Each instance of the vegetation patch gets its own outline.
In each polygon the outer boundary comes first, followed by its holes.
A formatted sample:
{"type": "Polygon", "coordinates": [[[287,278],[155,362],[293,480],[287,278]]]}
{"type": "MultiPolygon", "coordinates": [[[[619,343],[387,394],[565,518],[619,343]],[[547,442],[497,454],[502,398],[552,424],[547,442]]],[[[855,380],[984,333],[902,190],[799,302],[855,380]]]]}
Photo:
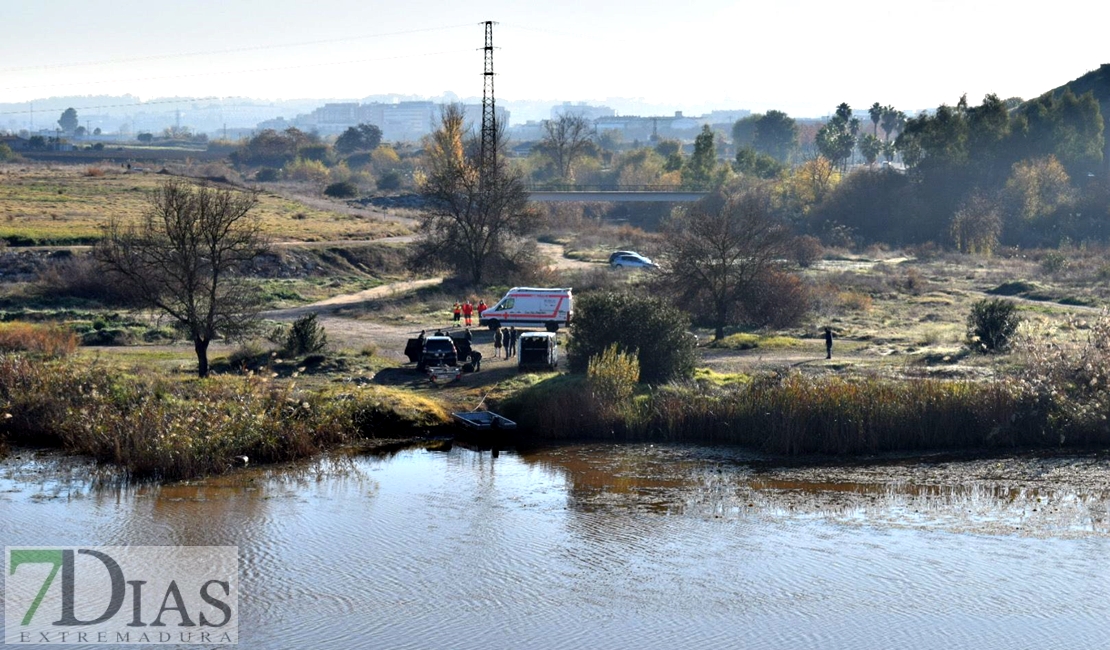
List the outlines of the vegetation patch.
{"type": "Polygon", "coordinates": [[[736,333],[711,343],[709,347],[733,350],[745,350],[758,348],[769,349],[785,349],[801,347],[804,343],[800,339],[784,336],[767,336],[751,333],[736,333]]]}
{"type": "Polygon", "coordinates": [[[341,390],[303,391],[288,383],[277,384],[257,375],[220,377],[182,382],[144,375],[125,374],[98,364],[44,363],[19,354],[0,354],[0,407],[4,412],[0,432],[7,438],[34,445],[60,445],[69,450],[119,465],[133,476],[181,479],[227,471],[236,457],[245,456],[252,462],[284,461],[304,457],[332,445],[364,438],[396,438],[399,430],[415,434],[447,424],[448,415],[442,406],[428,399],[406,391],[380,386],[352,386],[341,390]]]}

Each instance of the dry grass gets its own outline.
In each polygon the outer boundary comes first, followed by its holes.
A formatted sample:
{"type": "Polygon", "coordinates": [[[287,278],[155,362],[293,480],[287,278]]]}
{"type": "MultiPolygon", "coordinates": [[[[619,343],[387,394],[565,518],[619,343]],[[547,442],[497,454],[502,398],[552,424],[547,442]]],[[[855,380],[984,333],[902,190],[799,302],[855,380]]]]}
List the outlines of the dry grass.
{"type": "Polygon", "coordinates": [[[396,438],[399,432],[415,433],[443,425],[449,419],[443,408],[430,400],[395,389],[377,386],[301,391],[291,382],[276,383],[256,375],[179,381],[149,374],[125,374],[98,363],[44,363],[19,355],[0,355],[0,405],[4,417],[0,433],[30,444],[54,444],[124,467],[131,475],[178,479],[226,471],[236,456],[248,456],[252,462],[275,462],[305,457],[333,445],[364,438],[396,438]]]}
{"type": "MultiPolygon", "coordinates": [[[[4,182],[0,184],[0,238],[19,244],[77,244],[95,241],[110,215],[125,220],[137,219],[146,207],[148,193],[167,177],[149,172],[89,174],[94,167],[56,167],[3,165],[4,182]]],[[[320,241],[365,240],[409,233],[408,229],[400,223],[378,219],[365,215],[310,207],[269,193],[262,193],[257,211],[262,218],[265,233],[277,241],[320,241]]]]}
{"type": "Polygon", "coordinates": [[[0,352],[28,352],[52,358],[70,355],[76,348],[78,341],[76,334],[70,329],[55,325],[12,322],[0,324],[0,352]]]}

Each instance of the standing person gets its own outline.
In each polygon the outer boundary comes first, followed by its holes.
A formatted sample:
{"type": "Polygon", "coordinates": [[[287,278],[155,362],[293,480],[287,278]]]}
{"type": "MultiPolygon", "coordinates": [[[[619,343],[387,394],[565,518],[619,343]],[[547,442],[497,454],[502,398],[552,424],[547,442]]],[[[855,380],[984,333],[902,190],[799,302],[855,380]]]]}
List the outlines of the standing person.
{"type": "Polygon", "coordinates": [[[460,303],[456,301],[453,306],[452,310],[453,318],[453,322],[456,327],[459,325],[461,314],[461,308],[460,303]]]}
{"type": "Polygon", "coordinates": [[[468,342],[472,342],[473,340],[472,332],[470,330],[469,325],[465,330],[464,337],[468,342]]]}
{"type": "Polygon", "coordinates": [[[830,327],[824,327],[824,335],[826,347],[827,354],[826,359],[831,359],[831,353],[833,342],[833,336],[832,331],[830,327]]]}
{"type": "Polygon", "coordinates": [[[515,327],[510,327],[509,336],[509,340],[510,356],[516,356],[516,345],[518,333],[516,332],[515,327]]]}
{"type": "Polygon", "coordinates": [[[494,336],[495,358],[501,358],[501,350],[503,341],[503,337],[501,328],[497,328],[495,331],[494,336]]]}
{"type": "Polygon", "coordinates": [[[467,300],[462,306],[462,312],[465,320],[465,324],[468,328],[472,323],[473,306],[470,300],[467,300]]]}
{"type": "Polygon", "coordinates": [[[479,303],[476,308],[477,313],[479,321],[479,325],[482,317],[483,312],[488,308],[486,304],[483,299],[480,299],[479,303]]]}

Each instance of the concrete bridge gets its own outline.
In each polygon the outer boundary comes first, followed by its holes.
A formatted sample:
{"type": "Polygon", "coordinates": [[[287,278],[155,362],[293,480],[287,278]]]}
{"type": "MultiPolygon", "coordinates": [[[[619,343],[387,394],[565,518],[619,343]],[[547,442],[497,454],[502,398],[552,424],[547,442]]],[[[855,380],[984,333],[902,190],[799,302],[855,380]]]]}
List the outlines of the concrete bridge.
{"type": "Polygon", "coordinates": [[[538,202],[695,202],[705,196],[708,192],[685,190],[677,186],[669,185],[546,185],[530,187],[530,200],[538,202]]]}

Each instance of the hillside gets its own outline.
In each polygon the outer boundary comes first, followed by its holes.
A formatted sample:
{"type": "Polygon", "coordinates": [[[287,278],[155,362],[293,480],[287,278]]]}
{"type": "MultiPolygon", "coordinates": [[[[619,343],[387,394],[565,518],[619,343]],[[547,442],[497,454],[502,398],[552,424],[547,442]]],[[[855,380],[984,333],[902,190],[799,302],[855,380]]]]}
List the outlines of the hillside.
{"type": "MultiPolygon", "coordinates": [[[[1104,124],[1104,134],[1110,134],[1110,83],[1110,64],[1102,64],[1099,68],[1050,91],[1054,95],[1069,89],[1078,96],[1090,91],[1099,103],[1100,109],[1104,124]]],[[[1103,170],[1110,175],[1110,138],[1106,138],[1103,151],[1103,170]]]]}

